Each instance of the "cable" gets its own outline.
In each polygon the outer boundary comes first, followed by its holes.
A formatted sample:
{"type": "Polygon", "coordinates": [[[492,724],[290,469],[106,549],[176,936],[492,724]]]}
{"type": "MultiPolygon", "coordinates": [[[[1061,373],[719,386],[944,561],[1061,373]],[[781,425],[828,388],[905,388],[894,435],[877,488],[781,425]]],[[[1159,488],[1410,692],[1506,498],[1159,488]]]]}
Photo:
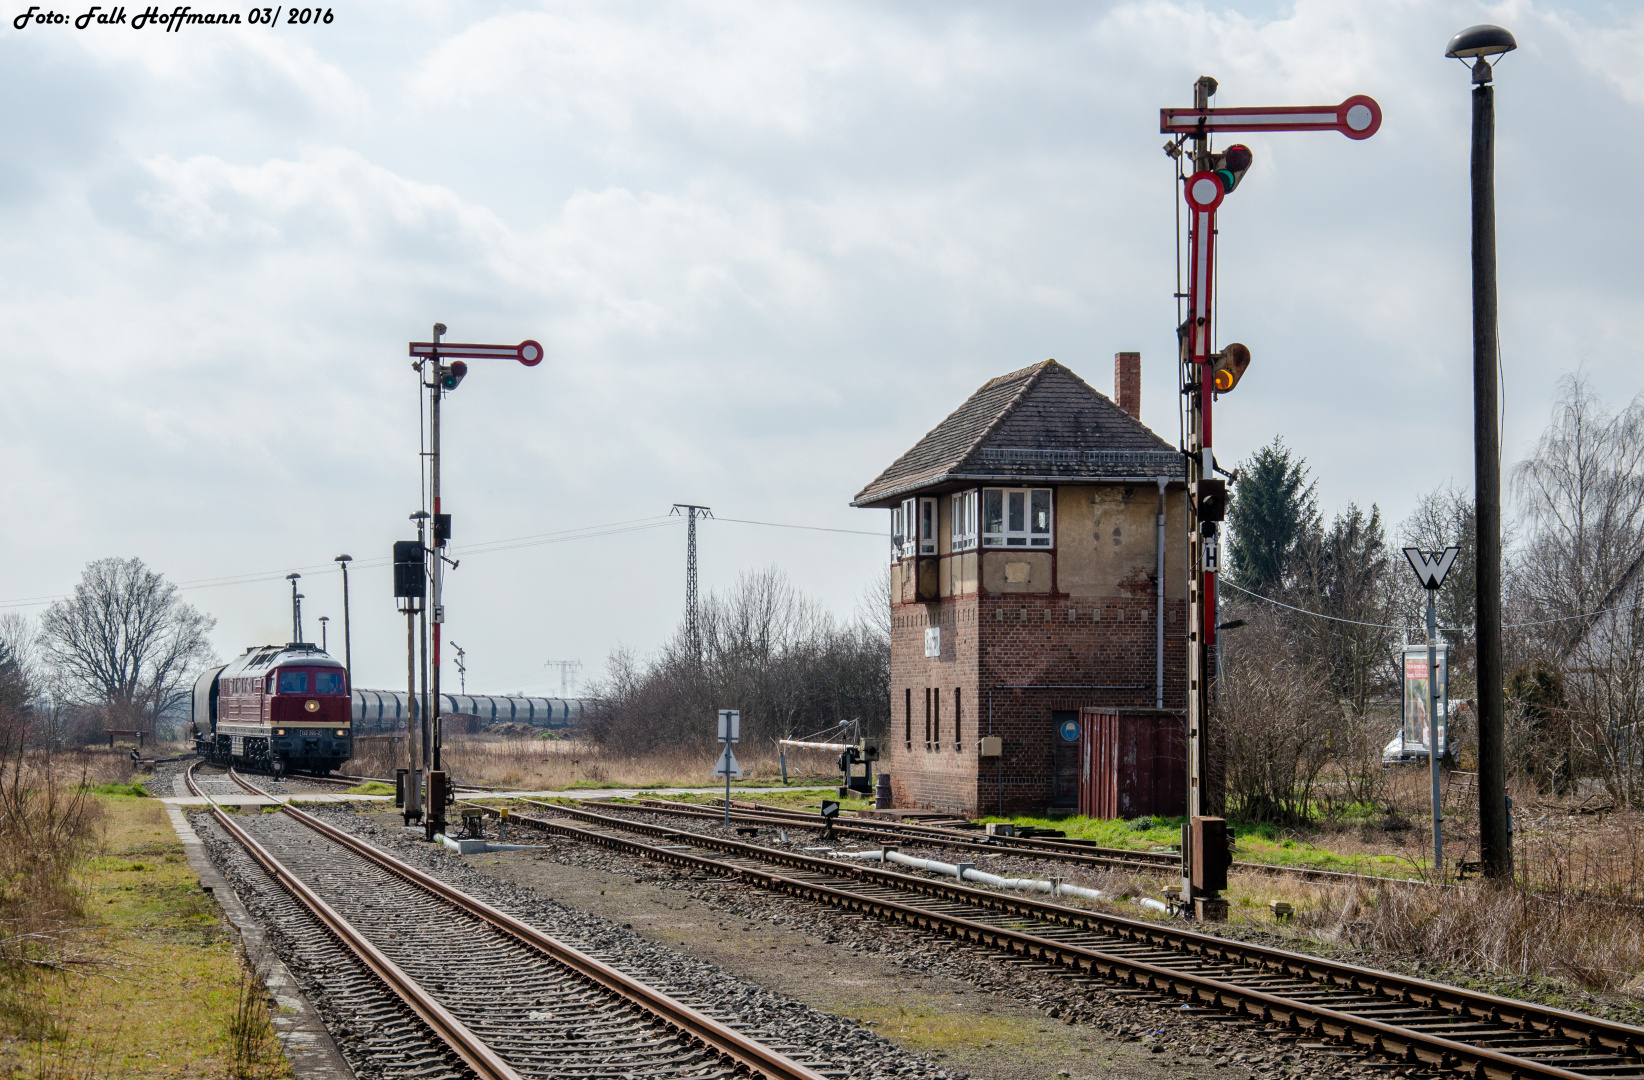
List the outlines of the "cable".
{"type": "MultiPolygon", "coordinates": [[[[1410,626],[1401,624],[1377,624],[1335,617],[1289,605],[1244,588],[1218,575],[1218,584],[1224,584],[1250,596],[1282,608],[1326,620],[1374,628],[1394,630],[1407,630],[1410,626]]],[[[1619,606],[1584,614],[1503,625],[1503,629],[1543,625],[1592,618],[1618,610],[1619,606]]],[[[1471,627],[1439,627],[1438,629],[1449,632],[1474,629],[1471,627]]]]}
{"type": "Polygon", "coordinates": [[[873,536],[883,538],[884,534],[877,531],[856,530],[825,527],[809,526],[767,522],[744,519],[733,519],[715,516],[712,520],[792,529],[873,536]]]}
{"type": "Polygon", "coordinates": [[[1289,605],[1244,588],[1226,579],[1224,575],[1217,575],[1218,586],[1224,584],[1250,596],[1292,611],[1331,621],[1382,629],[1404,629],[1407,627],[1384,624],[1377,624],[1330,616],[1289,605]]]}
{"type": "MultiPolygon", "coordinates": [[[[458,559],[493,553],[669,527],[684,519],[668,516],[653,516],[554,532],[501,539],[452,549],[452,555],[458,559]]],[[[281,579],[293,569],[306,575],[336,574],[341,572],[335,561],[274,571],[223,575],[177,582],[176,587],[181,591],[260,583],[281,579]]],[[[742,519],[716,518],[716,520],[781,528],[882,537],[881,532],[767,522],[742,519]]],[[[0,610],[41,606],[67,597],[67,593],[0,601],[0,610]]],[[[357,559],[351,566],[355,571],[386,566],[392,563],[392,558],[357,559]]]]}

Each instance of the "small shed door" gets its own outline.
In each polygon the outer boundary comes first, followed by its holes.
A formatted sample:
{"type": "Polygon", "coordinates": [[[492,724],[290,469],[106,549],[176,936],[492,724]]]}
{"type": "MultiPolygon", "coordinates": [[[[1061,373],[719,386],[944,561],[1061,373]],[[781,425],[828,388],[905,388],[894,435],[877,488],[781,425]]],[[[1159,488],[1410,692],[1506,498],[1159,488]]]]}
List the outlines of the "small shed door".
{"type": "Polygon", "coordinates": [[[1052,807],[1074,809],[1079,805],[1080,762],[1079,751],[1082,723],[1079,711],[1052,711],[1051,743],[1052,747],[1052,807]]]}

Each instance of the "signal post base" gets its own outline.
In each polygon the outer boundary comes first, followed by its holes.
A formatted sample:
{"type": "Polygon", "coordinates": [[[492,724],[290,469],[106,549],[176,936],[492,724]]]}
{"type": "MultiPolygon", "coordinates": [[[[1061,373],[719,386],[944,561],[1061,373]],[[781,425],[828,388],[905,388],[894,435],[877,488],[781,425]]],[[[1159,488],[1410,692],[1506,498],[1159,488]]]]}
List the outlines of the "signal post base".
{"type": "Polygon", "coordinates": [[[1195,897],[1193,901],[1195,918],[1201,922],[1226,922],[1228,918],[1228,903],[1225,899],[1218,897],[1195,897]]]}

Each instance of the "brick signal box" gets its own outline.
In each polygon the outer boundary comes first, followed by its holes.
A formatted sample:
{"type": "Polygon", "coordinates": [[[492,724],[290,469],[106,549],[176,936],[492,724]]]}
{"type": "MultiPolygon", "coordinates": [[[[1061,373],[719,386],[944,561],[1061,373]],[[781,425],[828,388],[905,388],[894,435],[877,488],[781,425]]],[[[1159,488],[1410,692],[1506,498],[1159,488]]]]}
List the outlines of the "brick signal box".
{"type": "Polygon", "coordinates": [[[1140,354],[1117,354],[1114,402],[1053,359],[990,380],[862,491],[852,505],[891,510],[891,720],[880,758],[898,808],[943,810],[968,815],[1078,809],[1081,778],[1080,740],[1085,710],[1183,710],[1185,653],[1185,474],[1181,454],[1140,422],[1140,354]]]}

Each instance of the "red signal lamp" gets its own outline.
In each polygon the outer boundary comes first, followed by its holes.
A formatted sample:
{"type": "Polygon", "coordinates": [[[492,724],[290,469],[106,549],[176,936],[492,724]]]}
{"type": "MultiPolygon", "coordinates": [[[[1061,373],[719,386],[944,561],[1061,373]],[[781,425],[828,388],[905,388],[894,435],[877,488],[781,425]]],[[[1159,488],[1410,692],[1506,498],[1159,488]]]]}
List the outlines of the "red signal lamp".
{"type": "Polygon", "coordinates": [[[458,360],[447,366],[441,368],[440,383],[443,390],[448,391],[454,390],[468,373],[468,366],[463,360],[458,360]]]}
{"type": "Polygon", "coordinates": [[[1243,144],[1233,144],[1220,154],[1214,156],[1212,163],[1214,173],[1221,182],[1225,192],[1231,193],[1236,187],[1253,162],[1253,152],[1243,144]]]}

